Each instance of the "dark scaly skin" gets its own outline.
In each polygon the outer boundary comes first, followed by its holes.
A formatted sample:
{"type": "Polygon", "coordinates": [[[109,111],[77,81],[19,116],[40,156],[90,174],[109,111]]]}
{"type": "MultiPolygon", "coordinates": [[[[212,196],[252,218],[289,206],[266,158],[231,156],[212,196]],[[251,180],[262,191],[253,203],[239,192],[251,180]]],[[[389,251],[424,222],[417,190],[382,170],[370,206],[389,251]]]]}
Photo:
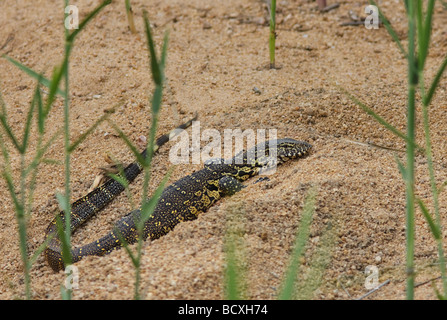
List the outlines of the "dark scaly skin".
{"type": "MultiPolygon", "coordinates": [[[[144,224],[142,239],[156,239],[168,233],[180,222],[196,219],[200,213],[207,210],[224,195],[231,195],[243,188],[242,182],[260,173],[260,171],[271,163],[272,159],[267,157],[272,151],[276,151],[275,163],[280,164],[290,159],[302,157],[306,155],[312,146],[308,143],[291,139],[280,139],[266,142],[263,149],[257,146],[236,156],[228,161],[222,159],[206,163],[203,169],[192,174],[182,178],[166,188],[162,193],[153,213],[144,224]]],[[[114,229],[105,236],[84,246],[72,249],[73,263],[88,255],[105,255],[122,246],[121,238],[130,245],[138,240],[138,235],[136,225],[141,216],[140,210],[134,210],[118,222],[114,229]]],[[[63,268],[61,256],[55,264],[49,261],[54,270],[59,270],[63,268]]]]}
{"type": "MultiPolygon", "coordinates": [[[[106,182],[72,204],[70,215],[71,221],[70,228],[72,233],[80,226],[98,212],[105,208],[110,202],[125,189],[118,181],[109,178],[106,182]]],[[[57,235],[57,220],[59,219],[65,226],[65,215],[63,210],[52,220],[46,230],[46,238],[51,238],[44,252],[44,256],[52,268],[56,271],[63,269],[61,250],[61,241],[57,235]]],[[[171,139],[178,134],[179,130],[185,129],[190,126],[197,117],[194,118],[173,130],[168,134],[166,134],[157,139],[154,148],[154,153],[160,147],[166,143],[171,139]]],[[[141,166],[137,161],[124,168],[123,172],[126,179],[130,184],[142,170],[141,166]]],[[[141,154],[145,159],[147,151],[146,149],[141,154]]]]}

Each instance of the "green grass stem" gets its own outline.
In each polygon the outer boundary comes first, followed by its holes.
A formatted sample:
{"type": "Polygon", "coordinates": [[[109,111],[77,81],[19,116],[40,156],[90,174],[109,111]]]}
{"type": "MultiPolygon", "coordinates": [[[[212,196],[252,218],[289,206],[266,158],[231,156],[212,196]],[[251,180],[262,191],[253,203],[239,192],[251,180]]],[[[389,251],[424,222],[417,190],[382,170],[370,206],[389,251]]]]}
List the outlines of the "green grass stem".
{"type": "MultiPolygon", "coordinates": [[[[429,106],[447,65],[447,56],[445,57],[429,87],[428,91],[425,90],[424,71],[429,51],[435,0],[427,0],[425,11],[423,1],[404,1],[408,22],[408,48],[406,52],[396,33],[379,8],[380,17],[390,35],[406,58],[408,67],[407,76],[407,131],[405,136],[385,121],[372,110],[351,97],[358,105],[386,128],[406,141],[406,165],[396,158],[399,170],[402,174],[406,187],[406,272],[407,276],[406,291],[407,299],[414,299],[415,268],[414,261],[415,231],[415,204],[416,200],[423,215],[436,242],[439,259],[439,264],[443,287],[442,295],[435,287],[437,297],[447,298],[447,287],[446,268],[442,238],[442,223],[439,210],[439,194],[443,186],[438,188],[436,182],[436,175],[433,165],[433,159],[431,141],[429,113],[429,106]],[[434,211],[434,220],[423,200],[415,198],[414,190],[415,180],[415,155],[417,149],[424,152],[427,161],[434,211]],[[415,141],[416,123],[416,96],[418,88],[421,96],[423,125],[425,140],[425,149],[419,148],[415,141]]],[[[377,5],[373,0],[368,0],[372,4],[377,5]]]]}
{"type": "Polygon", "coordinates": [[[134,21],[133,11],[131,5],[130,0],[125,0],[126,15],[127,15],[129,27],[130,31],[134,34],[138,33],[137,32],[134,21]]]}
{"type": "Polygon", "coordinates": [[[299,272],[302,258],[304,256],[306,244],[309,238],[310,231],[310,227],[315,210],[316,192],[315,190],[310,190],[306,198],[304,205],[302,216],[299,227],[296,234],[294,247],[290,259],[289,266],[286,272],[282,288],[278,296],[278,300],[290,300],[293,298],[296,279],[299,272]]]}
{"type": "MultiPolygon", "coordinates": [[[[136,253],[132,252],[125,240],[121,237],[121,241],[132,262],[135,272],[134,299],[138,300],[141,299],[140,287],[141,283],[141,262],[143,242],[143,236],[144,224],[152,214],[168,179],[172,171],[171,168],[150,198],[148,196],[149,183],[151,176],[150,174],[155,144],[155,139],[157,130],[159,113],[161,109],[164,83],[165,78],[164,73],[164,68],[166,60],[168,38],[167,33],[165,34],[160,57],[158,59],[147,13],[148,12],[144,12],[144,21],[149,57],[150,70],[155,84],[155,88],[152,96],[151,107],[152,122],[150,130],[148,134],[147,144],[146,159],[141,155],[137,148],[115,123],[109,120],[108,121],[130,149],[138,161],[142,165],[144,174],[143,183],[143,188],[141,204],[141,217],[137,224],[138,234],[139,234],[136,253]]],[[[119,179],[116,175],[111,177],[119,179]]]]}
{"type": "Polygon", "coordinates": [[[270,10],[270,14],[269,43],[270,66],[271,70],[275,68],[275,52],[276,32],[276,0],[271,0],[270,10]]]}
{"type": "MultiPolygon", "coordinates": [[[[4,161],[1,175],[6,182],[16,215],[19,237],[19,246],[24,267],[25,297],[30,300],[31,296],[30,269],[39,254],[43,251],[48,240],[43,244],[30,256],[27,250],[27,224],[31,214],[33,198],[39,166],[42,162],[51,163],[49,159],[44,158],[45,153],[59,135],[64,132],[65,156],[65,194],[56,194],[59,204],[64,211],[66,224],[62,225],[59,220],[59,233],[63,243],[63,256],[68,265],[70,261],[70,221],[69,217],[70,209],[70,187],[70,154],[97,126],[100,122],[104,121],[105,117],[101,118],[79,138],[74,143],[70,145],[69,124],[69,78],[68,74],[69,58],[75,37],[100,10],[111,1],[105,1],[100,5],[83,20],[78,29],[71,33],[66,28],[65,33],[66,38],[64,55],[62,64],[55,68],[50,79],[9,57],[5,55],[1,56],[32,77],[37,80],[35,92],[26,116],[21,143],[17,135],[9,125],[6,105],[0,95],[1,112],[0,117],[0,126],[5,134],[0,133],[0,145],[4,161]],[[64,99],[64,126],[54,134],[45,142],[45,125],[56,95],[61,95],[64,99]],[[5,135],[19,154],[19,168],[20,176],[17,183],[14,182],[10,163],[11,159],[9,155],[11,151],[5,141],[5,135]],[[30,162],[26,164],[25,159],[29,155],[30,136],[31,128],[36,114],[38,131],[35,153],[30,162]],[[49,88],[47,99],[43,101],[40,91],[41,84],[49,88]],[[64,90],[58,88],[64,80],[64,90]]],[[[63,298],[71,298],[71,290],[61,290],[63,298]]],[[[69,2],[66,0],[64,5],[68,6],[69,2]]]]}

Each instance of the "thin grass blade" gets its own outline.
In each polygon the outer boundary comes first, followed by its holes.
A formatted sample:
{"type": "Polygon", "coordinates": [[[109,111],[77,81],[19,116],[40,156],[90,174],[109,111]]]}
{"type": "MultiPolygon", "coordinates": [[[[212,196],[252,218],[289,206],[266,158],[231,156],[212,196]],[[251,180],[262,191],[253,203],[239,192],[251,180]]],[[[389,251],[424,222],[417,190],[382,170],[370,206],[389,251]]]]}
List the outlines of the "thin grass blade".
{"type": "Polygon", "coordinates": [[[53,134],[50,138],[37,152],[34,158],[25,170],[25,176],[27,176],[28,175],[30,171],[34,170],[42,160],[42,158],[44,155],[46,151],[50,146],[55,141],[58,136],[62,134],[62,128],[60,128],[57,132],[53,134]]]}
{"type": "Polygon", "coordinates": [[[141,154],[138,149],[129,139],[122,131],[112,120],[108,119],[106,119],[106,120],[123,140],[130,149],[134,155],[137,159],[137,160],[143,167],[145,164],[145,160],[143,156],[141,154]]]}
{"type": "MultiPolygon", "coordinates": [[[[56,97],[56,93],[59,89],[58,88],[63,76],[65,72],[68,68],[67,66],[68,64],[68,56],[66,56],[63,61],[62,65],[59,67],[55,67],[53,70],[51,81],[49,85],[49,91],[48,95],[42,116],[43,118],[47,117],[50,111],[54,101],[56,97]]],[[[66,91],[61,92],[63,93],[62,97],[66,100],[68,96],[66,91]]]]}
{"type": "Polygon", "coordinates": [[[160,63],[160,67],[163,77],[164,75],[164,71],[166,63],[167,52],[169,37],[169,33],[167,30],[164,35],[163,44],[161,52],[160,63]]]}
{"type": "Polygon", "coordinates": [[[335,241],[335,234],[333,230],[332,222],[329,222],[322,234],[317,248],[315,253],[312,257],[311,264],[309,270],[304,277],[299,279],[303,281],[299,284],[299,288],[297,291],[297,299],[304,300],[308,300],[312,299],[314,295],[316,290],[320,287],[325,271],[331,259],[331,248],[333,248],[335,241]]]}
{"type": "Polygon", "coordinates": [[[15,212],[18,214],[22,212],[23,212],[23,206],[19,199],[17,197],[17,193],[16,193],[12,177],[11,176],[9,173],[4,171],[2,174],[7,184],[8,189],[10,193],[10,195],[13,201],[15,208],[15,212]]]}
{"type": "Polygon", "coordinates": [[[68,36],[67,41],[69,42],[73,42],[78,33],[85,27],[88,22],[102,10],[105,6],[109,5],[112,1],[110,0],[105,0],[97,7],[86,16],[83,21],[79,24],[78,29],[74,29],[74,31],[68,36]]]}
{"type": "MultiPolygon", "coordinates": [[[[72,258],[71,254],[70,237],[70,233],[65,231],[70,229],[70,227],[67,228],[67,224],[70,224],[70,220],[66,221],[64,226],[61,219],[59,215],[56,216],[57,225],[57,229],[59,238],[62,244],[62,255],[65,266],[71,264],[72,258]]],[[[59,207],[65,212],[69,211],[70,205],[68,199],[64,195],[60,193],[56,193],[56,198],[59,204],[59,207]]]]}
{"type": "Polygon", "coordinates": [[[68,150],[70,153],[74,151],[78,145],[84,141],[87,137],[89,135],[103,122],[109,118],[110,114],[114,112],[115,108],[112,110],[114,111],[108,112],[103,115],[97,120],[96,120],[94,124],[89,128],[77,139],[70,146],[68,150]]]}
{"type": "Polygon", "coordinates": [[[22,147],[15,135],[10,127],[7,122],[6,116],[4,114],[0,114],[0,122],[2,125],[7,135],[10,139],[16,149],[21,153],[23,153],[22,147]]]}
{"type": "Polygon", "coordinates": [[[275,68],[275,52],[276,32],[276,0],[271,0],[270,11],[270,22],[269,31],[270,29],[269,36],[269,49],[270,63],[270,67],[271,69],[275,68]]]}
{"type": "Polygon", "coordinates": [[[141,219],[139,222],[139,228],[143,229],[141,228],[145,225],[144,224],[149,218],[152,215],[155,208],[164,189],[166,184],[174,169],[172,166],[165,175],[163,179],[155,191],[152,195],[151,198],[144,202],[141,209],[141,219]]]}
{"type": "MultiPolygon", "coordinates": [[[[40,83],[50,89],[50,85],[51,81],[44,77],[39,73],[24,65],[18,61],[4,54],[1,56],[13,64],[33,78],[39,81],[39,83],[40,83]]],[[[56,93],[62,96],[66,95],[64,91],[58,88],[57,87],[56,93]]]]}
{"type": "Polygon", "coordinates": [[[237,266],[235,255],[235,251],[236,251],[234,243],[228,243],[226,247],[227,266],[226,269],[226,299],[231,300],[239,300],[240,298],[239,289],[238,291],[239,276],[238,278],[239,272],[237,266]]]}
{"type": "Polygon", "coordinates": [[[308,193],[305,202],[303,210],[302,218],[300,222],[300,225],[296,234],[295,243],[290,262],[288,269],[287,269],[285,278],[283,283],[283,287],[279,294],[278,299],[283,300],[288,300],[292,299],[295,284],[295,280],[298,273],[300,265],[300,261],[305,251],[305,247],[306,243],[309,238],[311,221],[315,210],[316,191],[312,189],[308,193]]]}
{"type": "Polygon", "coordinates": [[[390,35],[397,45],[399,49],[405,58],[407,57],[407,53],[402,45],[402,44],[396,32],[389,21],[380,9],[380,8],[374,0],[368,0],[370,4],[376,6],[378,9],[379,17],[380,19],[383,23],[386,29],[390,35]]]}
{"type": "Polygon", "coordinates": [[[413,146],[423,152],[424,152],[424,148],[421,147],[407,137],[407,135],[402,132],[389,123],[379,115],[373,110],[360,101],[343,88],[340,88],[351,100],[359,106],[368,114],[373,117],[376,121],[382,125],[394,134],[404,140],[408,143],[412,144],[413,146]]]}
{"type": "Polygon", "coordinates": [[[145,31],[147,39],[147,43],[150,54],[150,64],[153,77],[153,79],[156,85],[160,86],[161,85],[163,80],[162,77],[162,73],[160,69],[160,64],[159,64],[155,49],[155,45],[153,39],[149,21],[147,16],[147,12],[145,11],[143,12],[144,16],[145,31]]]}
{"type": "Polygon", "coordinates": [[[247,296],[246,289],[247,285],[246,281],[247,277],[247,271],[245,267],[247,265],[246,257],[247,255],[244,249],[244,235],[246,232],[245,223],[246,217],[244,203],[228,206],[226,214],[226,229],[224,242],[225,258],[226,262],[225,271],[225,299],[232,300],[241,300],[247,296]]]}
{"type": "MultiPolygon", "coordinates": [[[[425,14],[425,22],[423,26],[422,31],[423,47],[420,47],[419,54],[421,58],[420,63],[420,70],[424,70],[425,60],[428,55],[429,43],[430,43],[432,28],[432,19],[434,8],[435,1],[433,0],[428,0],[427,6],[427,10],[425,14]]],[[[421,7],[420,11],[421,12],[423,13],[423,9],[421,7]]],[[[421,6],[422,6],[422,1],[418,0],[421,2],[421,6]]]]}
{"type": "Polygon", "coordinates": [[[137,33],[137,30],[136,30],[134,21],[133,12],[130,2],[130,0],[125,0],[126,14],[128,19],[129,27],[131,31],[133,34],[137,33]]]}
{"type": "Polygon", "coordinates": [[[399,171],[401,174],[404,180],[406,180],[407,179],[406,174],[406,169],[404,165],[397,156],[396,154],[395,156],[395,160],[398,166],[399,171]]]}
{"type": "Polygon", "coordinates": [[[40,87],[39,86],[36,90],[33,100],[33,102],[37,104],[37,122],[38,130],[40,135],[43,135],[44,131],[45,119],[44,112],[44,108],[42,98],[40,91],[40,87]]]}
{"type": "Polygon", "coordinates": [[[431,216],[428,210],[425,205],[421,199],[417,199],[417,201],[422,212],[429,226],[431,232],[436,240],[440,240],[441,238],[441,233],[439,228],[434,221],[431,216]]]}
{"type": "Polygon", "coordinates": [[[430,104],[436,90],[438,88],[439,82],[447,66],[447,55],[440,66],[437,73],[431,84],[430,88],[427,93],[426,96],[424,96],[422,100],[424,105],[428,106],[430,104]]]}
{"type": "Polygon", "coordinates": [[[22,145],[21,147],[23,151],[25,154],[28,144],[29,135],[31,127],[31,123],[36,105],[38,105],[38,109],[39,107],[38,103],[39,104],[40,91],[39,82],[36,87],[35,93],[30,107],[28,111],[27,118],[25,123],[23,136],[22,145]]]}

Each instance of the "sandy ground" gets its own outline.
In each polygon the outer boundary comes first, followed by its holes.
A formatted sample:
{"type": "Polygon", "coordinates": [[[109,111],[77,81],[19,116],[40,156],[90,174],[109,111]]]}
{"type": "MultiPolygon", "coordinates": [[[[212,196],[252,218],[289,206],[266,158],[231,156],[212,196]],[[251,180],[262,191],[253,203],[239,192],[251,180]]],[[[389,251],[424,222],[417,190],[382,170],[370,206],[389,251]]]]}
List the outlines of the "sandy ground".
{"type": "MultiPolygon", "coordinates": [[[[92,21],[75,42],[70,64],[71,130],[73,139],[83,133],[106,109],[122,103],[112,118],[135,143],[150,127],[149,98],[154,87],[149,71],[142,17],[143,8],[148,10],[156,41],[160,45],[165,30],[170,30],[166,88],[159,129],[161,135],[198,112],[202,129],[215,129],[222,133],[226,129],[277,129],[278,136],[308,141],[314,145],[313,153],[307,158],[285,164],[267,181],[255,184],[251,179],[240,193],[222,200],[195,221],[182,224],[164,238],[145,244],[142,268],[142,292],[145,299],[224,299],[223,272],[225,264],[224,243],[227,218],[233,211],[242,214],[242,234],[245,254],[246,298],[273,299],[277,296],[299,224],[306,191],[314,186],[319,190],[308,249],[300,275],[305,277],[320,244],[325,243],[330,253],[320,286],[311,298],[318,299],[356,299],[369,291],[365,286],[367,266],[377,266],[379,283],[389,282],[367,299],[401,299],[405,297],[405,202],[404,187],[394,156],[404,159],[404,143],[375,122],[348,98],[339,88],[347,89],[401,130],[405,130],[406,82],[406,62],[384,28],[369,30],[362,26],[344,27],[339,24],[349,20],[348,10],[364,17],[364,3],[352,0],[340,1],[340,8],[320,14],[314,1],[278,1],[277,69],[268,70],[268,15],[265,3],[257,0],[236,1],[176,0],[151,1],[133,0],[138,35],[129,32],[123,1],[115,1],[92,21]],[[374,147],[369,143],[401,151],[374,147]]],[[[49,76],[53,67],[61,61],[63,49],[62,1],[0,1],[0,51],[49,76]]],[[[133,299],[134,271],[124,249],[104,257],[89,257],[76,264],[79,269],[79,288],[73,292],[73,299],[133,299]]],[[[85,194],[109,154],[126,163],[133,161],[131,154],[109,125],[104,122],[72,155],[72,200],[85,194]]],[[[0,186],[0,299],[23,298],[24,280],[18,245],[17,224],[5,183],[1,179],[0,186]]],[[[63,191],[63,165],[43,164],[40,169],[28,234],[29,251],[33,253],[43,241],[45,228],[58,210],[54,192],[63,191]]],[[[21,133],[36,82],[5,60],[0,58],[0,89],[8,108],[9,124],[21,133]]],[[[432,104],[431,114],[435,167],[439,184],[447,179],[446,136],[447,109],[444,79],[432,104]]],[[[416,218],[416,246],[417,284],[438,277],[437,251],[422,215],[418,212],[416,218]]],[[[109,207],[79,230],[72,239],[75,245],[87,243],[106,233],[131,207],[125,195],[120,195],[109,207]]],[[[59,299],[64,272],[54,273],[41,255],[32,267],[32,296],[36,299],[59,299]]],[[[427,83],[434,75],[447,50],[447,12],[437,2],[431,51],[427,64],[427,83]]],[[[389,17],[401,40],[406,44],[406,22],[402,2],[382,1],[382,9],[389,17]]],[[[171,144],[162,148],[154,160],[151,190],[159,183],[170,166],[168,157],[171,144]]],[[[426,162],[422,156],[417,157],[417,193],[420,198],[431,200],[426,162]]],[[[57,100],[50,115],[46,139],[63,126],[62,100],[57,100]]],[[[63,162],[63,140],[59,137],[47,152],[46,158],[63,162]]],[[[200,169],[201,165],[186,164],[175,167],[171,181],[200,169]]],[[[429,283],[416,287],[416,299],[435,298],[433,287],[429,283]]],[[[82,0],[76,2],[82,19],[100,1],[82,0]]],[[[130,187],[135,200],[140,196],[142,177],[130,187]]],[[[13,173],[18,177],[19,157],[14,152],[11,156],[13,173]]],[[[447,219],[445,192],[441,196],[441,215],[447,219]]],[[[31,152],[36,142],[34,129],[31,152]]],[[[423,142],[422,132],[418,131],[418,140],[423,142]]]]}

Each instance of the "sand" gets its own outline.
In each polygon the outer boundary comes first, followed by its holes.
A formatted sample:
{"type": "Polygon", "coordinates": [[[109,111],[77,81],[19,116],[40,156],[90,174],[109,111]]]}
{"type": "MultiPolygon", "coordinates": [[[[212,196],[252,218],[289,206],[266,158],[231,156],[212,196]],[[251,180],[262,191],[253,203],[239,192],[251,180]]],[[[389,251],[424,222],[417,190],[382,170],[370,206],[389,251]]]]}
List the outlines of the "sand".
{"type": "MultiPolygon", "coordinates": [[[[244,257],[245,297],[253,299],[275,299],[279,292],[301,218],[305,194],[313,187],[317,189],[316,209],[300,276],[306,277],[322,243],[328,248],[327,265],[313,299],[351,299],[360,297],[369,291],[367,268],[375,267],[378,273],[377,282],[386,284],[365,299],[405,299],[405,187],[395,161],[396,156],[404,161],[405,143],[378,124],[343,93],[342,88],[353,94],[400,130],[406,130],[406,61],[383,26],[370,30],[362,26],[339,26],[349,19],[349,9],[363,17],[365,3],[351,0],[341,1],[339,8],[320,14],[314,1],[278,1],[276,69],[268,69],[268,11],[264,2],[255,0],[234,1],[177,0],[149,1],[133,0],[137,34],[129,32],[123,1],[115,1],[101,12],[76,39],[70,62],[70,127],[73,140],[87,130],[108,108],[119,105],[112,119],[137,145],[150,127],[150,98],[154,86],[150,73],[142,17],[143,8],[148,11],[156,43],[161,44],[165,30],[169,30],[169,44],[166,74],[167,80],[158,131],[159,136],[198,113],[202,131],[215,128],[222,136],[225,129],[276,129],[278,137],[309,141],[314,147],[309,157],[282,165],[269,179],[255,184],[252,178],[237,195],[223,199],[196,220],[180,224],[165,237],[144,244],[141,291],[143,299],[224,299],[225,235],[231,213],[239,215],[244,257]]],[[[0,2],[0,51],[49,77],[54,66],[61,62],[63,51],[63,6],[61,1],[17,1],[0,2]]],[[[73,291],[73,299],[133,299],[134,271],[126,251],[120,250],[107,256],[86,258],[76,264],[79,272],[79,288],[73,291]]],[[[84,195],[106,162],[106,154],[126,163],[133,161],[131,153],[108,123],[102,123],[72,154],[71,177],[72,201],[84,195]]],[[[32,213],[28,226],[28,251],[33,253],[43,241],[45,229],[59,208],[54,193],[64,191],[63,140],[60,136],[44,155],[60,164],[45,163],[40,166],[32,213]]],[[[0,299],[19,299],[24,297],[24,275],[19,251],[16,219],[5,181],[0,181],[0,217],[0,299]]],[[[20,137],[36,82],[4,59],[0,59],[0,90],[7,105],[9,124],[20,137]]],[[[443,79],[430,109],[434,163],[439,184],[447,179],[446,136],[447,109],[445,83],[443,79]]],[[[416,237],[415,258],[418,284],[439,276],[436,245],[419,210],[416,215],[416,237]]],[[[116,221],[132,208],[124,194],[74,234],[73,243],[78,245],[93,241],[111,229],[116,221]]],[[[32,299],[60,299],[60,286],[65,278],[64,272],[54,273],[41,255],[31,268],[32,299]]],[[[431,81],[446,52],[447,13],[437,2],[431,48],[426,68],[426,84],[431,81]]],[[[406,47],[406,20],[402,2],[388,1],[380,4],[406,47]]],[[[417,155],[416,194],[431,206],[430,189],[425,157],[417,155]]],[[[154,160],[151,184],[152,192],[171,166],[168,155],[172,143],[162,148],[154,160]]],[[[63,101],[59,98],[52,108],[46,134],[46,140],[63,126],[63,101]]],[[[176,165],[170,183],[201,168],[202,164],[176,165]]],[[[416,287],[416,299],[436,299],[432,285],[428,283],[416,287]]],[[[77,2],[81,18],[96,7],[100,1],[82,0],[77,2]]],[[[141,196],[142,176],[130,188],[135,201],[141,196]]],[[[11,155],[13,176],[18,178],[19,156],[14,151],[11,155]]],[[[424,144],[420,111],[417,119],[419,143],[424,144]]],[[[444,192],[440,196],[441,216],[447,218],[444,192]]],[[[37,134],[32,129],[30,153],[34,153],[37,134]]]]}

